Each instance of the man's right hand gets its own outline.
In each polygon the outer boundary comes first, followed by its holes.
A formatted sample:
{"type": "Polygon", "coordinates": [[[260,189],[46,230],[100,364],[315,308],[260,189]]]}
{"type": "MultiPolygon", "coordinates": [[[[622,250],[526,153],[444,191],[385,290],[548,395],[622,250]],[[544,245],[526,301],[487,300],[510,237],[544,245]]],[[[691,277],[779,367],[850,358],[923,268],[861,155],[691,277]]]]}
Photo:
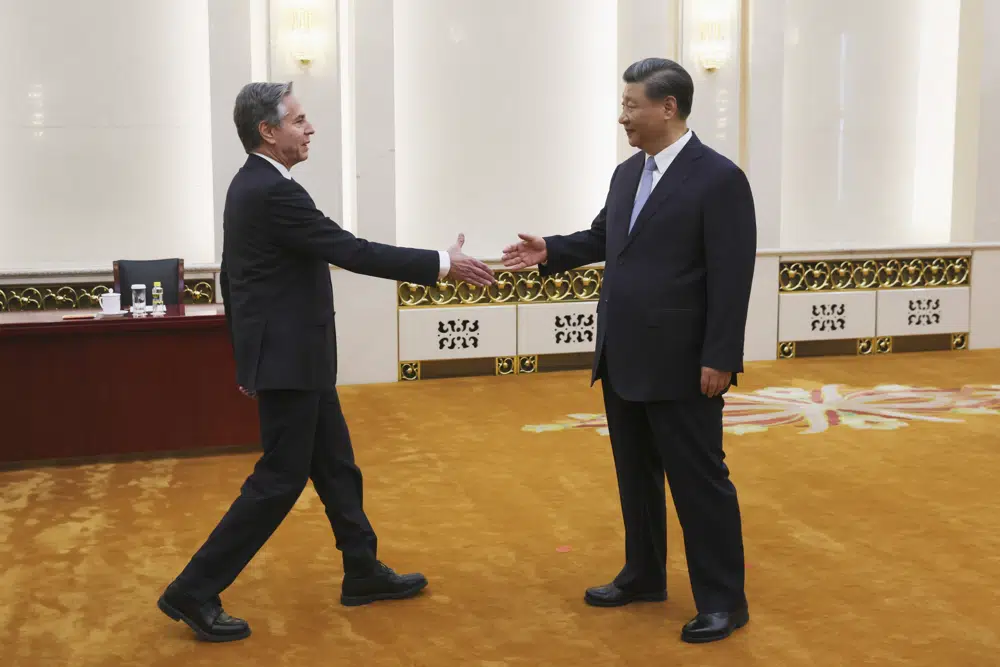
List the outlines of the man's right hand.
{"type": "Polygon", "coordinates": [[[503,248],[503,263],[506,268],[513,270],[519,270],[535,265],[544,264],[547,260],[547,248],[544,238],[523,233],[518,235],[521,241],[503,248]]]}
{"type": "Polygon", "coordinates": [[[464,234],[459,234],[456,244],[447,249],[450,260],[450,270],[446,276],[456,281],[460,280],[473,285],[483,287],[493,284],[495,280],[493,272],[486,264],[474,258],[465,255],[462,251],[465,239],[464,234]]]}

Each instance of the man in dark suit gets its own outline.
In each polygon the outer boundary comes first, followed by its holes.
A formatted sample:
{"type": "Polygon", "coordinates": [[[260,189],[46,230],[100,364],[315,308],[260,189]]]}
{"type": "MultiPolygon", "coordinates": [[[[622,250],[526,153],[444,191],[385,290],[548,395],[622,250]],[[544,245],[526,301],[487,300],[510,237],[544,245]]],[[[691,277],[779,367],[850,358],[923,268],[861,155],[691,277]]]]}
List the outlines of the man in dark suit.
{"type": "Polygon", "coordinates": [[[693,80],[679,64],[665,59],[645,59],[626,69],[621,124],[637,153],[615,168],[606,202],[588,230],[562,236],[519,235],[521,241],[504,249],[504,265],[515,270],[537,264],[544,275],[604,260],[605,272],[598,307],[597,339],[592,382],[601,378],[625,528],[626,565],[611,583],[586,590],[585,601],[595,606],[620,606],[637,600],[666,600],[666,552],[665,473],[683,531],[690,578],[699,614],[681,631],[684,641],[701,642],[723,639],[748,621],[740,509],[724,458],[722,435],[723,394],[742,369],[744,335],[756,250],[755,210],[749,183],[740,168],[704,144],[685,125],[693,100],[693,80]]]}
{"type": "Polygon", "coordinates": [[[417,594],[428,583],[421,574],[399,575],[377,559],[377,537],[362,507],[362,475],[355,463],[348,429],[336,392],[337,356],[334,312],[329,265],[376,277],[432,285],[445,275],[482,286],[493,282],[491,269],[461,252],[462,238],[447,253],[390,246],[358,239],[319,212],[305,190],[290,177],[290,167],[306,159],[313,130],[289,84],[255,83],[246,85],[236,99],[234,121],[249,158],[230,184],[225,207],[221,290],[230,327],[240,389],[257,400],[263,453],[228,512],[178,577],[165,590],[157,606],[172,619],[185,621],[204,641],[232,641],[250,636],[249,624],[224,612],[219,594],[231,584],[289,512],[310,478],[323,503],[344,563],[341,603],[356,606],[377,600],[406,598],[417,594]]]}

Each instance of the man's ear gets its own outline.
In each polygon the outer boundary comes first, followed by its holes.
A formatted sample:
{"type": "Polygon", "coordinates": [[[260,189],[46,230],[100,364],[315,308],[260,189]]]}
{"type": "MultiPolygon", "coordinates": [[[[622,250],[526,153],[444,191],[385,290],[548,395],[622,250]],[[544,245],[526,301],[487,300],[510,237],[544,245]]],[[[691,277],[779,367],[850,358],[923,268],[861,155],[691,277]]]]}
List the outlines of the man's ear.
{"type": "Polygon", "coordinates": [[[259,132],[264,142],[273,145],[277,142],[274,137],[275,128],[269,125],[266,121],[262,121],[258,127],[259,132]]]}
{"type": "Polygon", "coordinates": [[[678,118],[678,107],[676,98],[672,96],[669,96],[665,98],[663,103],[664,107],[665,118],[669,119],[678,118]]]}

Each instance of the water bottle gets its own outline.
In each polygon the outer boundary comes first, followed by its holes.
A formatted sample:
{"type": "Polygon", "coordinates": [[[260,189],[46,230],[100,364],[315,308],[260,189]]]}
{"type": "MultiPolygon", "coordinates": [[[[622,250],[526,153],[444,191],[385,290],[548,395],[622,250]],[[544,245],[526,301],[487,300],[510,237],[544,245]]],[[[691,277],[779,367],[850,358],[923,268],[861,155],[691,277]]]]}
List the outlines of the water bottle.
{"type": "Polygon", "coordinates": [[[152,290],[152,306],[154,312],[162,312],[166,311],[163,300],[163,289],[160,282],[156,281],[153,285],[152,290]]]}

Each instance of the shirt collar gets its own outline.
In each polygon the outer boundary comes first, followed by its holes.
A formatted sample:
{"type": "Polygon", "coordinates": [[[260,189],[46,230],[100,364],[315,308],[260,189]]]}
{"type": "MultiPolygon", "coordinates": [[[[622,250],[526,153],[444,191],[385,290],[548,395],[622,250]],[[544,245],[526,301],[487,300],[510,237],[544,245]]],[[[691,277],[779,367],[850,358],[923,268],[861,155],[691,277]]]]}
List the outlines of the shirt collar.
{"type": "Polygon", "coordinates": [[[291,175],[289,171],[286,167],[270,157],[260,153],[256,152],[252,154],[262,158],[273,165],[279,172],[285,178],[291,180],[291,175]]]}
{"type": "Polygon", "coordinates": [[[689,128],[682,137],[668,146],[653,157],[657,165],[657,170],[662,174],[689,141],[693,133],[689,128]]]}

